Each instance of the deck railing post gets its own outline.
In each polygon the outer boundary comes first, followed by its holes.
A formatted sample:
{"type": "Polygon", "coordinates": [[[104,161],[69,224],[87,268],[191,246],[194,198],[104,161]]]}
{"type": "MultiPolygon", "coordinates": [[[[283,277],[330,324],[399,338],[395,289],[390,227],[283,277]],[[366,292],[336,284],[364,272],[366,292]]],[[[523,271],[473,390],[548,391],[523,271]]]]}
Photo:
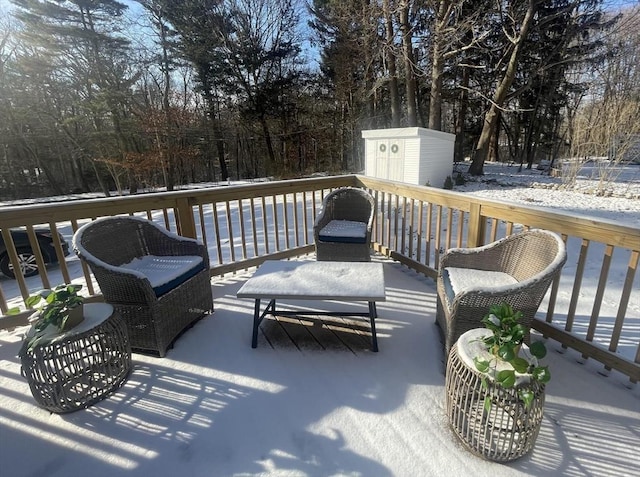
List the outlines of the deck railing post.
{"type": "Polygon", "coordinates": [[[473,201],[470,205],[470,209],[468,217],[468,226],[467,247],[476,247],[484,244],[485,230],[485,219],[482,215],[481,210],[481,205],[473,201]]]}
{"type": "Polygon", "coordinates": [[[176,201],[176,207],[178,214],[179,231],[178,233],[183,236],[193,238],[197,238],[195,223],[192,206],[188,197],[180,198],[176,201]]]}

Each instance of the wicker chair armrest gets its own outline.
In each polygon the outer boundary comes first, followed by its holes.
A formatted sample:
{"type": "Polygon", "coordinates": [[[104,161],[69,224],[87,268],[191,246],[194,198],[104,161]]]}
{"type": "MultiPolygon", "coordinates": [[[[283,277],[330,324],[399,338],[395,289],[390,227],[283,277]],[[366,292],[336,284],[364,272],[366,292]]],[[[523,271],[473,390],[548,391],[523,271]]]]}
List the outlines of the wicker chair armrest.
{"type": "Polygon", "coordinates": [[[438,271],[441,276],[444,269],[448,267],[471,268],[477,268],[477,262],[482,259],[478,252],[468,253],[466,249],[457,248],[453,248],[446,251],[440,258],[440,265],[438,271]]]}
{"type": "Polygon", "coordinates": [[[499,248],[504,245],[505,241],[510,237],[506,237],[496,241],[483,245],[475,247],[455,247],[448,249],[446,253],[460,254],[464,255],[465,254],[474,255],[472,254],[482,253],[494,249],[499,248]]]}
{"type": "Polygon", "coordinates": [[[331,215],[326,212],[326,208],[323,208],[320,212],[315,221],[313,228],[314,238],[317,242],[319,239],[319,234],[320,230],[328,224],[332,219],[331,215]]]}

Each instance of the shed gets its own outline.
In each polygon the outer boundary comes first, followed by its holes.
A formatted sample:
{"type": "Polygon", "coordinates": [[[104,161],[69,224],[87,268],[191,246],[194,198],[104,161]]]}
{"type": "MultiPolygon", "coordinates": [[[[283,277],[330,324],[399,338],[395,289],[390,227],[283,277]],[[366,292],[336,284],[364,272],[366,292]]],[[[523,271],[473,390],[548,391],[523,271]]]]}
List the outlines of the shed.
{"type": "Polygon", "coordinates": [[[362,131],[362,136],[365,140],[365,175],[373,177],[386,179],[419,185],[427,185],[442,188],[447,177],[451,175],[453,170],[453,163],[455,135],[430,129],[414,127],[362,131]]]}

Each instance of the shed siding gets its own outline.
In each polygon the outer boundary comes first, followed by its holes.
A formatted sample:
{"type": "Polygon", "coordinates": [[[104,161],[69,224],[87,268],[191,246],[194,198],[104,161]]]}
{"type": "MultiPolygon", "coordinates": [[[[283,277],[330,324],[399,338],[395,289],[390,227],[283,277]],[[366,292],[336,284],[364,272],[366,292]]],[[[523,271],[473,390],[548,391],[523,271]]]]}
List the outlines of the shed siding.
{"type": "Polygon", "coordinates": [[[453,153],[455,136],[447,133],[421,128],[395,128],[391,129],[371,130],[362,131],[362,136],[365,140],[365,174],[374,177],[406,182],[410,184],[424,185],[428,184],[435,187],[443,187],[446,177],[451,175],[453,167],[453,153]]]}

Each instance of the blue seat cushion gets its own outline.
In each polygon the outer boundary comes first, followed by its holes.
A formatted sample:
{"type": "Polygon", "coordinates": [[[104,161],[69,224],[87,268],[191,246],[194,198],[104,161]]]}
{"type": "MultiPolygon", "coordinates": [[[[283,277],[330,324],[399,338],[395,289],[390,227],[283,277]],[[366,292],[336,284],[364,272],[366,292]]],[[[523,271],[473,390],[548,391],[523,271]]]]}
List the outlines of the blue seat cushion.
{"type": "Polygon", "coordinates": [[[145,276],[149,281],[156,296],[161,296],[185,282],[203,270],[205,267],[202,257],[198,256],[156,256],[151,255],[133,259],[131,262],[121,265],[122,268],[126,268],[137,272],[145,276]]]}
{"type": "Polygon", "coordinates": [[[319,240],[326,242],[351,243],[357,243],[362,244],[366,243],[367,224],[363,222],[346,220],[331,220],[328,224],[319,231],[319,240]]]}

